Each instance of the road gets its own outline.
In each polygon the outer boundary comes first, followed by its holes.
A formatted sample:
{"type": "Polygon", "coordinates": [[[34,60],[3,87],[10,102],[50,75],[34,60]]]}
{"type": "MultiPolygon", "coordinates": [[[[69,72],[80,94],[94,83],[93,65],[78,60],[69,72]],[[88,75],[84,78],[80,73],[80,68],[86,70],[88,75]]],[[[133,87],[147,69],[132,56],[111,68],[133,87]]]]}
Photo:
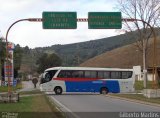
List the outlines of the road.
{"type": "Polygon", "coordinates": [[[22,87],[24,88],[19,91],[31,91],[35,90],[39,88],[39,83],[37,83],[37,88],[34,88],[34,86],[32,82],[33,81],[22,81],[22,87]]]}
{"type": "MultiPolygon", "coordinates": [[[[144,104],[134,102],[123,100],[121,100],[117,98],[113,98],[102,95],[96,94],[67,94],[59,95],[49,94],[49,95],[56,103],[62,111],[67,112],[72,112],[74,116],[79,117],[77,118],[93,117],[91,118],[97,117],[102,118],[98,116],[101,115],[106,118],[106,114],[103,113],[110,112],[132,112],[158,112],[160,111],[160,107],[146,105],[144,104]]],[[[111,115],[117,115],[113,117],[116,118],[116,116],[119,116],[119,113],[111,113],[111,115]]],[[[160,113],[159,116],[158,118],[160,118],[160,113]]],[[[107,115],[109,115],[108,113],[107,115]]],[[[141,115],[140,113],[139,115],[141,115]]],[[[110,118],[112,118],[111,116],[110,118]]]]}

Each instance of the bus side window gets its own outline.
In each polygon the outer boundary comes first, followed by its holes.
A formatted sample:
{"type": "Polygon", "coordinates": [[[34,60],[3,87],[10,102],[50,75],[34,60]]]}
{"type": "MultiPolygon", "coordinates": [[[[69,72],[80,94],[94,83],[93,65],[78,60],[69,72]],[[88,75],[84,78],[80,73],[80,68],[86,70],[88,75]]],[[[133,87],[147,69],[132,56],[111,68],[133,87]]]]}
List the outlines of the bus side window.
{"type": "Polygon", "coordinates": [[[100,71],[98,71],[98,78],[100,79],[104,79],[104,72],[100,71]]]}
{"type": "Polygon", "coordinates": [[[58,70],[53,70],[49,71],[49,73],[51,77],[52,78],[53,78],[57,71],[58,70]]]}
{"type": "Polygon", "coordinates": [[[80,70],[76,70],[72,72],[72,77],[75,78],[83,78],[84,76],[84,72],[80,70]]]}
{"type": "Polygon", "coordinates": [[[71,78],[72,76],[72,71],[68,70],[61,70],[59,74],[58,75],[59,78],[71,78]]]}
{"type": "Polygon", "coordinates": [[[122,79],[121,74],[121,72],[117,71],[112,71],[111,74],[111,79],[122,79]]]}
{"type": "Polygon", "coordinates": [[[131,78],[133,73],[132,71],[128,71],[127,74],[128,74],[128,78],[131,78]]]}
{"type": "Polygon", "coordinates": [[[123,79],[127,79],[132,77],[132,72],[130,71],[125,71],[127,72],[122,72],[122,77],[123,79]]]}
{"type": "Polygon", "coordinates": [[[105,71],[104,74],[104,78],[106,79],[110,79],[110,72],[109,71],[105,71]]]}
{"type": "Polygon", "coordinates": [[[122,77],[123,79],[127,79],[129,77],[128,74],[130,73],[126,72],[122,72],[122,77]]]}
{"type": "Polygon", "coordinates": [[[131,72],[130,70],[128,73],[128,78],[131,78],[133,74],[132,70],[131,72]]]}
{"type": "Polygon", "coordinates": [[[97,72],[95,71],[85,71],[85,78],[97,78],[97,72]]]}
{"type": "Polygon", "coordinates": [[[98,71],[98,78],[103,79],[110,79],[110,72],[108,71],[98,71]]]}
{"type": "Polygon", "coordinates": [[[66,71],[65,76],[67,78],[71,78],[72,76],[72,72],[70,71],[66,71]]]}
{"type": "Polygon", "coordinates": [[[58,75],[59,78],[61,78],[65,77],[65,71],[61,70],[59,74],[58,75]]]}

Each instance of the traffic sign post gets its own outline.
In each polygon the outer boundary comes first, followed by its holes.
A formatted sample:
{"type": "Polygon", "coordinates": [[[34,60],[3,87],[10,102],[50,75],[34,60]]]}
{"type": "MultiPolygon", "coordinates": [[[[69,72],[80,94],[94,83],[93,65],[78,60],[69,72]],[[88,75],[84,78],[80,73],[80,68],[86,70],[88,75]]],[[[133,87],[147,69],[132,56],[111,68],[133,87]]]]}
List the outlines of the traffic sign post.
{"type": "Polygon", "coordinates": [[[44,12],[42,13],[43,23],[43,29],[76,29],[77,27],[77,13],[75,12],[44,12]]]}
{"type": "Polygon", "coordinates": [[[88,28],[91,29],[121,29],[122,27],[122,23],[121,12],[89,12],[88,15],[88,28]]]}

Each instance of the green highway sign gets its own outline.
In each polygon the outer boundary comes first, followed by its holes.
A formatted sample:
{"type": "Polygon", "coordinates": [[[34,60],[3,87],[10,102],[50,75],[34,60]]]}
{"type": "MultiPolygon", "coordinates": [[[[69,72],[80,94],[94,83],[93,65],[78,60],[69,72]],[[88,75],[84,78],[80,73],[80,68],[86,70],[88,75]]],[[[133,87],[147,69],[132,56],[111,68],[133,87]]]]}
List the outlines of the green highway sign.
{"type": "Polygon", "coordinates": [[[88,28],[91,29],[121,29],[122,25],[121,12],[89,12],[88,15],[88,28]]]}
{"type": "Polygon", "coordinates": [[[43,29],[76,29],[77,27],[77,13],[75,12],[44,12],[42,13],[43,23],[43,29]]]}

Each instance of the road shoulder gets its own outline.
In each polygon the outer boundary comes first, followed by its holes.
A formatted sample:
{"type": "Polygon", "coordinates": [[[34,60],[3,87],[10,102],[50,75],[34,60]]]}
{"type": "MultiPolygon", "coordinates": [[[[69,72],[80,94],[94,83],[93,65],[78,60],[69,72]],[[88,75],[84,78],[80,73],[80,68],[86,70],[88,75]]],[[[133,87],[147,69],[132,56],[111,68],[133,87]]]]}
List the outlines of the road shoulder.
{"type": "Polygon", "coordinates": [[[107,97],[119,99],[127,101],[134,102],[142,104],[149,105],[153,106],[160,107],[160,104],[153,103],[140,100],[128,98],[123,97],[115,96],[112,94],[107,94],[109,95],[104,95],[107,97]]]}

